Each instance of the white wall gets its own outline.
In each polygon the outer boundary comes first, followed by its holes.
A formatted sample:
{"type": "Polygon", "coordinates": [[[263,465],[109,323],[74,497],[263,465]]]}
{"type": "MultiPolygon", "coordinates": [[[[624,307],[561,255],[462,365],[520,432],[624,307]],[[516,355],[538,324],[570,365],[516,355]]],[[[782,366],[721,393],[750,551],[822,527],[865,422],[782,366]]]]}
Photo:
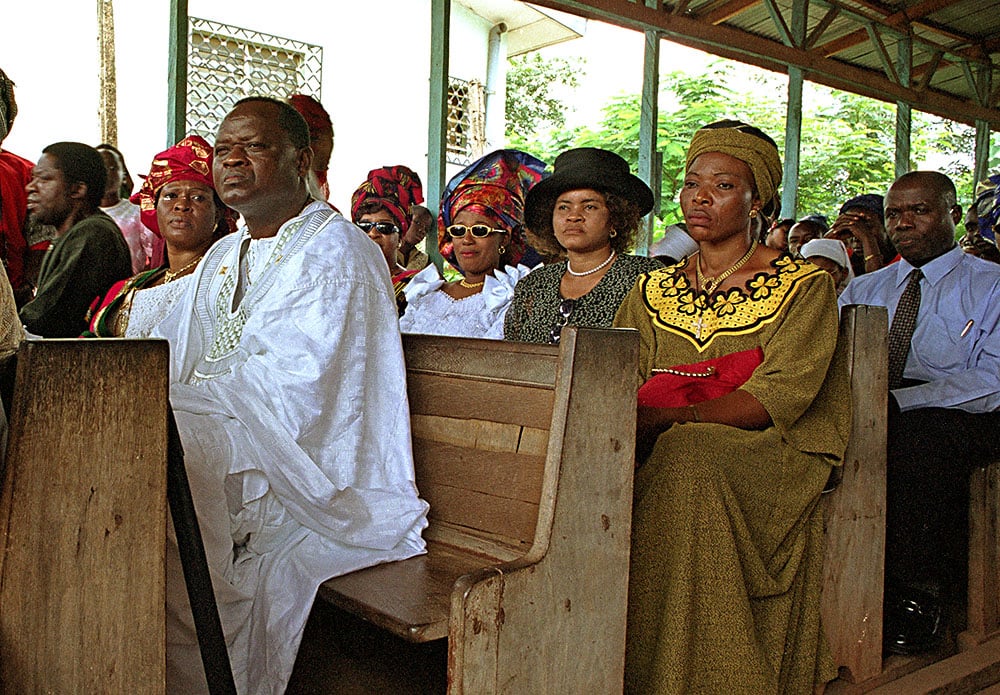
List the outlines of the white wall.
{"type": "MultiPolygon", "coordinates": [[[[237,4],[225,0],[190,0],[189,14],[323,47],[323,104],[332,115],[336,137],[330,172],[331,201],[346,212],[353,190],[363,181],[369,169],[392,164],[407,164],[425,178],[426,172],[430,38],[430,0],[367,0],[363,3],[329,3],[326,7],[306,0],[245,0],[237,4]]],[[[5,10],[5,38],[0,43],[0,65],[15,82],[19,115],[4,148],[35,160],[44,146],[60,139],[99,143],[97,24],[96,3],[78,0],[58,0],[54,2],[17,2],[5,10]]],[[[119,144],[133,173],[145,173],[154,154],[166,147],[166,119],[169,0],[115,1],[119,144]]],[[[465,72],[471,52],[463,50],[454,63],[465,72]]],[[[485,33],[481,54],[475,63],[485,65],[485,33]]]]}

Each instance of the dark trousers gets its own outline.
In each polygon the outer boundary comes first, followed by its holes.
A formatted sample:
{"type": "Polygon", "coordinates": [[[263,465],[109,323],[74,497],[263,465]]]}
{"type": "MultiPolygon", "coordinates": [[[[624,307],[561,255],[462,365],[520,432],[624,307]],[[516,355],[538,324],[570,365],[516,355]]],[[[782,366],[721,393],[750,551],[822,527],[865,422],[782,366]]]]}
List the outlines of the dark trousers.
{"type": "Polygon", "coordinates": [[[900,413],[894,398],[890,397],[888,431],[886,588],[890,591],[907,586],[960,595],[965,588],[968,538],[968,489],[970,472],[975,468],[1000,460],[1000,412],[972,413],[954,409],[928,408],[900,413]]]}

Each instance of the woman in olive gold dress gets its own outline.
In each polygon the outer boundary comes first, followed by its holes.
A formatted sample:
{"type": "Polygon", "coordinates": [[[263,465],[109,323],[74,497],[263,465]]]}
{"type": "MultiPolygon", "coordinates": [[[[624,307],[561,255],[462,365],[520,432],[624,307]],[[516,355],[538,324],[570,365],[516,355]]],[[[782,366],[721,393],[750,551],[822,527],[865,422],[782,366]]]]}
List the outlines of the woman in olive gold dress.
{"type": "Polygon", "coordinates": [[[742,387],[710,400],[671,407],[639,407],[626,673],[627,693],[809,693],[837,675],[820,627],[819,600],[822,572],[823,533],[820,494],[833,466],[841,464],[849,432],[849,405],[846,369],[835,356],[838,327],[836,296],[830,275],[807,262],[791,258],[758,244],[751,234],[753,217],[774,213],[781,168],[776,145],[761,131],[730,120],[699,129],[691,143],[680,201],[690,235],[699,243],[699,252],[678,264],[641,276],[617,313],[615,325],[640,331],[640,377],[645,381],[657,370],[759,349],[760,363],[742,387]]]}

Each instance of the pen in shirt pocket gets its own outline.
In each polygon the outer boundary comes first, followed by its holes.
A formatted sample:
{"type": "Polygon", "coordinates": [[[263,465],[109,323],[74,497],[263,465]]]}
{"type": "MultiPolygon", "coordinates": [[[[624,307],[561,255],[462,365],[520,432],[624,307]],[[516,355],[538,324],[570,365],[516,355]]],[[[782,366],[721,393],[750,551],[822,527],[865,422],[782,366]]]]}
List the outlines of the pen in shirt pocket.
{"type": "Polygon", "coordinates": [[[970,319],[965,325],[960,334],[960,338],[964,338],[970,331],[974,324],[974,320],[970,319]]]}

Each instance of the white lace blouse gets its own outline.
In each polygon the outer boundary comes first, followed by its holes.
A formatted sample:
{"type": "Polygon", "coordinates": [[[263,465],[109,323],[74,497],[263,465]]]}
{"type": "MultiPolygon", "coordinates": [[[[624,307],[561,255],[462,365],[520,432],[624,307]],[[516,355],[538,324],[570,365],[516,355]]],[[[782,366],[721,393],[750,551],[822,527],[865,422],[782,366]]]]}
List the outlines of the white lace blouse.
{"type": "Polygon", "coordinates": [[[184,292],[190,281],[191,275],[186,275],[168,283],[136,291],[133,297],[124,336],[132,338],[146,338],[159,323],[168,315],[184,292]]]}
{"type": "Polygon", "coordinates": [[[435,266],[430,265],[412,278],[405,290],[407,307],[399,322],[401,332],[503,340],[503,329],[504,317],[512,299],[516,282],[532,270],[522,265],[510,266],[486,276],[482,292],[460,299],[454,299],[442,290],[444,283],[435,266]]]}

